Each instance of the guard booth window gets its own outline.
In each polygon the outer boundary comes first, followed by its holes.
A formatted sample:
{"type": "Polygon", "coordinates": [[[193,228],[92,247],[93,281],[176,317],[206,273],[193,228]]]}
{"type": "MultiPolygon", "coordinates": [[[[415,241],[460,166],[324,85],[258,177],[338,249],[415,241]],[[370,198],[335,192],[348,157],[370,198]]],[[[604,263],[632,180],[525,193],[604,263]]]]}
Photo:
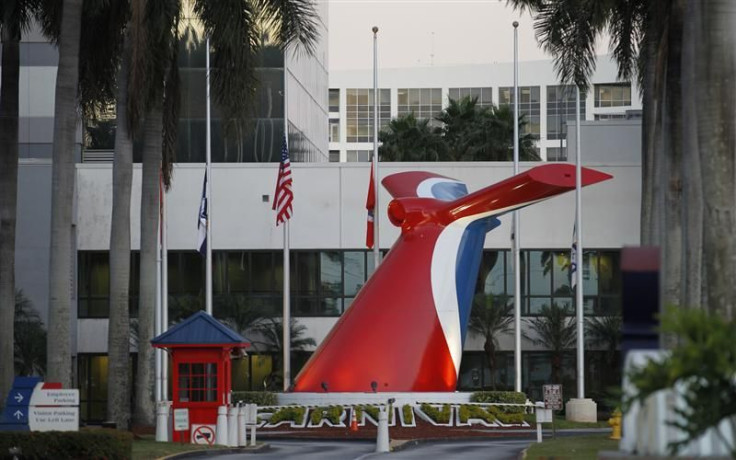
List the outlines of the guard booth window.
{"type": "Polygon", "coordinates": [[[217,401],[217,363],[179,363],[179,402],[213,402],[217,401]]]}

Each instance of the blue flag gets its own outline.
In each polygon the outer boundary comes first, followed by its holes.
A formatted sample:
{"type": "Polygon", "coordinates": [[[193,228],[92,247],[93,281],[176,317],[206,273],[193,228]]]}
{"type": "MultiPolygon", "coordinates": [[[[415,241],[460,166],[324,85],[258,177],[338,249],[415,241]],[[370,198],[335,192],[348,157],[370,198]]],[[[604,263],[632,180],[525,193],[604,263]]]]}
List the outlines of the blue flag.
{"type": "Polygon", "coordinates": [[[198,239],[197,248],[202,256],[206,256],[207,244],[207,228],[208,218],[207,195],[207,172],[205,172],[203,187],[198,217],[198,239]]]}

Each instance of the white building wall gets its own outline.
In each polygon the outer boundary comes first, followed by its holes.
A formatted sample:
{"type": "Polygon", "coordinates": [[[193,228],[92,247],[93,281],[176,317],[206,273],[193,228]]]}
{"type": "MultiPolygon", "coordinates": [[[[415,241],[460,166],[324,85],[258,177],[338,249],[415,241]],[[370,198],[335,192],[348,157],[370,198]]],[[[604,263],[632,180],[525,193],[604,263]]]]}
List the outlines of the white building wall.
{"type": "MultiPolygon", "coordinates": [[[[499,101],[499,88],[513,86],[513,63],[509,62],[480,65],[466,65],[439,67],[425,67],[382,69],[379,60],[378,81],[378,88],[391,88],[391,117],[397,116],[397,106],[396,89],[401,88],[441,88],[443,92],[443,106],[447,103],[448,88],[485,87],[492,87],[493,103],[497,105],[499,101]]],[[[546,160],[546,147],[560,147],[560,140],[547,140],[547,102],[546,87],[560,85],[551,60],[543,61],[523,61],[519,63],[519,86],[540,86],[540,139],[538,143],[542,157],[546,160]]],[[[373,69],[335,71],[330,73],[329,87],[340,89],[340,122],[341,134],[339,143],[331,143],[330,148],[341,152],[341,161],[345,161],[345,150],[372,150],[372,143],[347,143],[345,135],[346,129],[345,116],[346,108],[345,89],[350,88],[373,88],[373,69]]],[[[617,83],[617,66],[608,56],[599,56],[596,69],[590,79],[591,85],[587,93],[585,109],[587,120],[594,120],[595,114],[623,113],[628,110],[641,110],[642,106],[636,81],[631,81],[631,106],[594,108],[594,84],[617,83]]]]}

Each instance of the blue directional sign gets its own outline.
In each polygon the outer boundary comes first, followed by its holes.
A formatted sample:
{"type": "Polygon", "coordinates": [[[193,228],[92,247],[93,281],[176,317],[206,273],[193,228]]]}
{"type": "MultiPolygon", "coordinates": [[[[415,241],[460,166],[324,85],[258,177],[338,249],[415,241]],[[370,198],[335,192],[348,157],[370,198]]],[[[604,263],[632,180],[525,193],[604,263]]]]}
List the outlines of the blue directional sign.
{"type": "Polygon", "coordinates": [[[20,430],[25,431],[29,430],[28,420],[29,412],[29,405],[34,388],[41,381],[41,377],[15,377],[12,387],[6,400],[5,408],[0,419],[0,431],[15,430],[20,430]]]}

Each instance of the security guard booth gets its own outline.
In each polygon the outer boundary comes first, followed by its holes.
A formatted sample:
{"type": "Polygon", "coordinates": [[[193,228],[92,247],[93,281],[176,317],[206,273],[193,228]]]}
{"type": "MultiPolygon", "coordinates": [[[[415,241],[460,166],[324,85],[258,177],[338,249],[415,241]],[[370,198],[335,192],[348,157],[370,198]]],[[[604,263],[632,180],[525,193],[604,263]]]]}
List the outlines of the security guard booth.
{"type": "Polygon", "coordinates": [[[189,429],[173,432],[173,442],[214,443],[218,410],[218,407],[230,404],[231,380],[231,359],[244,356],[245,350],[250,344],[244,337],[228,328],[208,314],[200,311],[150,341],[154,347],[166,349],[170,354],[171,365],[172,409],[188,409],[189,429]]]}

